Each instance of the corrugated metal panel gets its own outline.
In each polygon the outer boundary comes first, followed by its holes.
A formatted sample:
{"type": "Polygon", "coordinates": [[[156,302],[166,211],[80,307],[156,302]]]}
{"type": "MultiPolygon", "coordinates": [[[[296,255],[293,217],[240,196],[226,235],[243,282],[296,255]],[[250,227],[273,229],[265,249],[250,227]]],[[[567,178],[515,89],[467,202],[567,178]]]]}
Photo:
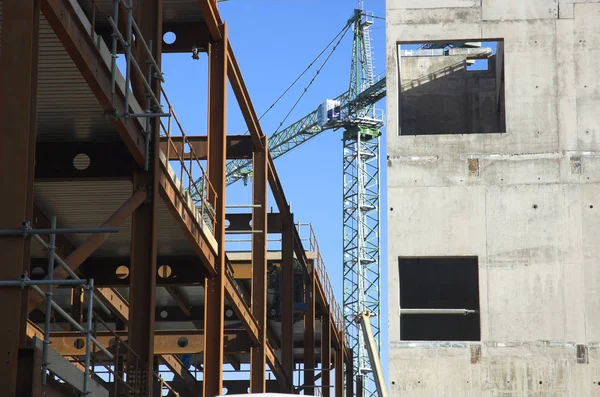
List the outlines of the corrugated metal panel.
{"type": "Polygon", "coordinates": [[[44,17],[42,17],[40,27],[40,47],[38,89],[38,140],[43,141],[73,141],[92,140],[97,141],[116,140],[120,139],[110,122],[104,117],[102,109],[86,82],[44,17]]]}
{"type": "MultiPolygon", "coordinates": [[[[35,199],[43,212],[48,216],[57,216],[58,226],[63,227],[98,227],[116,211],[132,195],[132,185],[130,181],[67,181],[63,182],[36,182],[35,187],[35,199]]],[[[196,255],[194,251],[177,222],[167,208],[164,201],[160,198],[157,221],[158,235],[158,249],[159,255],[196,255]]],[[[112,234],[94,254],[94,256],[128,256],[130,252],[131,218],[128,218],[118,234],[112,234]]],[[[81,244],[88,236],[79,234],[68,236],[75,245],[81,244]]],[[[34,255],[45,256],[43,252],[37,250],[34,255]]]]}
{"type": "MultiPolygon", "coordinates": [[[[200,8],[197,0],[163,0],[163,18],[164,22],[198,22],[204,20],[200,11],[200,8]]],[[[113,0],[95,0],[95,3],[98,9],[97,12],[98,17],[96,22],[100,25],[108,25],[107,21],[104,17],[104,15],[112,15],[113,4],[113,0]]],[[[92,4],[92,0],[79,0],[79,2],[88,15],[90,15],[92,4]]],[[[133,0],[134,8],[137,7],[137,0],[133,0]]]]}

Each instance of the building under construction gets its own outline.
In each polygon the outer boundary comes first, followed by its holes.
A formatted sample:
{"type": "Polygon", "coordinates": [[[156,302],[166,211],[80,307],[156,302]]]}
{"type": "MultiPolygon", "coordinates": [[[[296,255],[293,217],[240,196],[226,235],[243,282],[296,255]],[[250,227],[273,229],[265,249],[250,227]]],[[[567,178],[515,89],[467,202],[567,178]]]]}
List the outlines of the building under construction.
{"type": "Polygon", "coordinates": [[[389,341],[389,381],[392,396],[600,396],[599,361],[600,323],[597,316],[600,305],[598,288],[600,245],[599,179],[600,39],[600,1],[559,0],[387,0],[387,146],[389,341]]]}
{"type": "Polygon", "coordinates": [[[213,0],[0,0],[0,192],[0,300],[3,310],[0,331],[0,385],[2,396],[198,396],[273,391],[331,396],[353,395],[353,352],[346,347],[344,318],[334,297],[312,228],[301,237],[285,196],[227,32],[213,0]],[[162,86],[161,56],[165,53],[186,53],[208,64],[208,118],[204,135],[186,134],[162,86]],[[252,159],[252,202],[234,209],[226,207],[226,161],[234,159],[252,159]],[[234,94],[250,134],[226,134],[228,84],[234,94]],[[227,236],[250,238],[252,248],[245,252],[226,252],[227,236]],[[280,250],[267,251],[267,235],[280,234],[280,250]],[[277,212],[267,212],[269,191],[275,199],[277,212]],[[163,42],[163,32],[174,32],[177,40],[169,44],[163,42]]]}

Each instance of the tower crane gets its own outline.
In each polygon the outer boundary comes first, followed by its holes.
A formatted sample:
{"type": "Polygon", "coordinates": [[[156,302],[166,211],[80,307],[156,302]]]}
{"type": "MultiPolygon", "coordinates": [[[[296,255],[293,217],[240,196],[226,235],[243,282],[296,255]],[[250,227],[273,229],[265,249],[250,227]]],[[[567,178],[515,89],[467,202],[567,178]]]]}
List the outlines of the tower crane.
{"type": "MultiPolygon", "coordinates": [[[[381,374],[374,374],[373,370],[380,370],[380,365],[370,363],[369,356],[373,356],[373,349],[380,350],[380,189],[380,129],[384,126],[383,115],[374,105],[386,95],[386,76],[374,76],[371,45],[370,28],[374,20],[373,15],[356,8],[341,33],[353,30],[353,46],[349,90],[321,104],[312,112],[283,129],[279,129],[269,137],[268,144],[271,155],[275,159],[303,144],[327,130],[343,130],[343,309],[347,326],[346,333],[349,346],[354,352],[354,372],[359,378],[357,383],[362,389],[356,393],[367,397],[374,395],[381,389],[381,374]],[[364,313],[369,313],[369,319],[366,323],[371,332],[365,332],[365,323],[355,321],[364,313]]],[[[241,180],[246,183],[251,174],[252,164],[250,160],[234,160],[227,163],[227,185],[241,180]]]]}

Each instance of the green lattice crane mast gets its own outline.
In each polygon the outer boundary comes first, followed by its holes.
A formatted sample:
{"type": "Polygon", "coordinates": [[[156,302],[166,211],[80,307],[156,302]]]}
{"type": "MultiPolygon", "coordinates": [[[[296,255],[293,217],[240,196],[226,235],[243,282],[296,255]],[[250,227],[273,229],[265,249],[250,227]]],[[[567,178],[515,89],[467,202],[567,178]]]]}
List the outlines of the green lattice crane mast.
{"type": "MultiPolygon", "coordinates": [[[[361,376],[364,397],[374,395],[377,391],[362,330],[355,320],[361,314],[370,312],[372,333],[377,349],[380,350],[380,182],[379,173],[380,151],[379,143],[380,129],[383,125],[383,112],[376,112],[375,104],[386,95],[386,77],[374,77],[370,33],[373,17],[357,8],[345,27],[353,29],[353,48],[349,90],[333,99],[327,100],[312,112],[285,128],[277,131],[269,137],[268,144],[271,155],[275,159],[303,144],[325,131],[343,129],[343,308],[347,326],[347,338],[349,346],[354,352],[354,373],[361,376]]],[[[228,161],[226,181],[228,185],[240,180],[248,181],[252,171],[252,163],[249,159],[228,161]]]]}

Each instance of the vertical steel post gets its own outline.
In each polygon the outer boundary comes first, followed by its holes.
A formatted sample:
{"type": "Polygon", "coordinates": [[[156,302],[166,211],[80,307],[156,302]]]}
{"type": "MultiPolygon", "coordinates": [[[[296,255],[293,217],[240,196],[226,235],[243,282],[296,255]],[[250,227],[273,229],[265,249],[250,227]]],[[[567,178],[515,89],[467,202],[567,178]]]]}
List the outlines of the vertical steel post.
{"type": "MultiPolygon", "coordinates": [[[[267,213],[268,183],[267,179],[268,171],[268,153],[267,138],[263,137],[263,150],[253,152],[253,193],[252,228],[254,232],[252,236],[252,301],[251,310],[254,317],[259,322],[259,344],[251,347],[250,356],[251,372],[250,393],[266,393],[266,355],[267,333],[267,315],[266,311],[267,297],[267,263],[266,259],[267,245],[267,213]]],[[[291,294],[292,291],[285,291],[291,294]]]]}
{"type": "Polygon", "coordinates": [[[87,322],[85,330],[86,332],[85,352],[83,389],[83,395],[87,397],[90,375],[90,366],[92,343],[92,334],[93,302],[93,298],[94,280],[90,278],[86,287],[87,293],[87,322]]]}
{"type": "Polygon", "coordinates": [[[354,374],[353,367],[354,369],[353,351],[349,349],[345,351],[347,351],[348,358],[347,356],[346,367],[346,397],[354,397],[354,374]]]}
{"type": "MultiPolygon", "coordinates": [[[[0,211],[0,229],[15,229],[20,227],[23,221],[31,220],[33,211],[33,187],[34,173],[38,63],[39,27],[40,10],[38,1],[3,0],[2,5],[3,30],[0,38],[2,51],[0,58],[0,163],[2,169],[7,170],[0,179],[0,191],[7,193],[3,195],[0,211]]],[[[16,396],[19,348],[25,346],[26,338],[26,328],[27,289],[3,288],[0,292],[0,301],[3,305],[2,318],[3,323],[0,329],[0,388],[3,396],[10,397],[16,396]]],[[[30,238],[21,236],[0,238],[0,258],[2,262],[0,269],[0,280],[14,280],[29,269],[30,257],[30,238]]]]}
{"type": "Polygon", "coordinates": [[[344,397],[344,358],[342,345],[341,347],[335,350],[335,397],[344,397]]]}
{"type": "MultiPolygon", "coordinates": [[[[51,330],[50,327],[52,310],[53,292],[53,285],[48,285],[46,296],[46,308],[44,330],[43,350],[42,359],[42,385],[46,385],[47,383],[48,349],[51,342],[50,335],[51,330]]],[[[51,229],[52,231],[49,236],[48,251],[48,261],[47,280],[53,280],[54,270],[54,264],[56,244],[56,235],[55,230],[57,221],[56,216],[52,216],[51,221],[51,229]]]]}
{"type": "Polygon", "coordinates": [[[315,278],[314,261],[309,259],[308,270],[309,274],[307,280],[306,296],[307,302],[307,312],[304,319],[304,393],[307,395],[314,395],[315,373],[315,333],[316,325],[315,278]]]}
{"type": "Polygon", "coordinates": [[[294,290],[294,238],[295,226],[292,218],[284,223],[282,235],[282,292],[282,306],[281,310],[282,316],[282,334],[281,338],[282,362],[284,373],[287,379],[287,392],[293,392],[294,347],[293,346],[294,305],[295,288],[294,290]]]}
{"type": "Polygon", "coordinates": [[[38,348],[25,348],[18,351],[18,369],[17,396],[22,397],[39,397],[42,391],[41,376],[40,368],[42,361],[42,355],[38,348]]]}
{"type": "MultiPolygon", "coordinates": [[[[130,314],[128,331],[130,348],[138,355],[136,359],[130,356],[129,364],[137,361],[138,365],[127,366],[128,370],[133,368],[133,381],[138,383],[142,395],[152,397],[154,389],[153,375],[155,367],[154,352],[155,301],[157,266],[157,218],[159,195],[160,152],[159,148],[160,136],[158,120],[154,119],[149,124],[147,139],[150,143],[146,158],[150,159],[144,167],[134,171],[134,189],[147,191],[148,199],[132,215],[132,238],[130,284],[130,314]]],[[[152,55],[160,67],[162,55],[162,0],[138,0],[136,7],[137,26],[143,38],[151,41],[154,45],[150,47],[152,54],[148,54],[138,34],[139,43],[133,48],[133,9],[129,9],[127,26],[128,32],[129,48],[128,75],[132,56],[141,68],[148,63],[152,55]]],[[[149,83],[154,93],[147,91],[144,84],[134,83],[147,77],[138,73],[135,77],[129,76],[135,96],[139,104],[144,105],[149,95],[154,95],[160,99],[160,80],[155,80],[149,83]]],[[[132,0],[127,3],[132,5],[132,0]]],[[[126,114],[130,109],[126,108],[126,114]]]]}
{"type": "Polygon", "coordinates": [[[322,392],[323,397],[330,397],[331,383],[331,317],[329,312],[326,312],[321,319],[321,364],[322,374],[321,378],[322,392]]]}
{"type": "Polygon", "coordinates": [[[356,377],[356,397],[363,397],[364,385],[364,376],[359,374],[357,374],[356,377]]]}
{"type": "Polygon", "coordinates": [[[125,51],[126,63],[126,74],[125,97],[124,116],[127,118],[129,114],[129,96],[131,76],[131,61],[133,42],[132,24],[133,22],[133,0],[128,0],[127,11],[127,39],[125,51]]]}
{"type": "MultiPolygon", "coordinates": [[[[117,70],[117,66],[116,61],[118,57],[117,50],[117,33],[113,31],[112,35],[111,56],[111,93],[114,97],[115,92],[116,78],[117,70]]],[[[119,0],[113,0],[113,13],[112,17],[114,21],[118,24],[119,18],[119,0]]]]}
{"type": "Polygon", "coordinates": [[[209,190],[209,202],[215,202],[216,221],[214,235],[219,248],[216,267],[218,271],[218,275],[207,278],[205,285],[205,340],[203,382],[203,397],[212,397],[222,394],[224,338],[225,282],[226,277],[225,246],[226,162],[227,68],[227,27],[224,23],[220,28],[222,40],[218,42],[211,42],[209,49],[209,79],[208,118],[208,153],[207,157],[209,180],[215,191],[209,190]]]}

